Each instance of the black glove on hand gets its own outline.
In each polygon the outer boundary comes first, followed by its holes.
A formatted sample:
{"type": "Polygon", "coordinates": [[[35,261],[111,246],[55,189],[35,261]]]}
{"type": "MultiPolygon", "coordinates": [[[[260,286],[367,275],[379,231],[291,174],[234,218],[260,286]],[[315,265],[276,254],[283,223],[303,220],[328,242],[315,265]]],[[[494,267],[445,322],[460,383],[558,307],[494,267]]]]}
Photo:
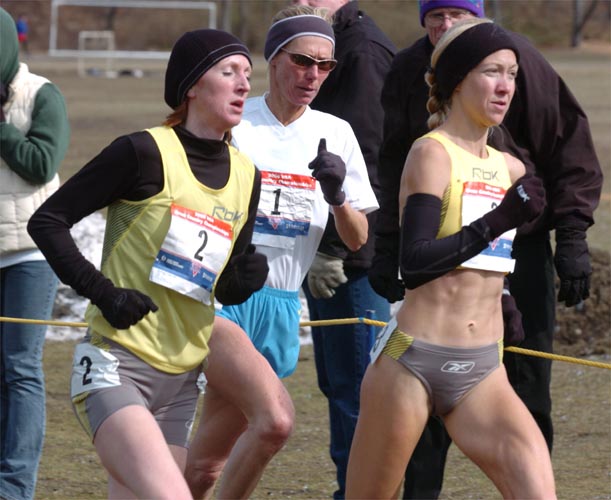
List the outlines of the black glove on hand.
{"type": "Polygon", "coordinates": [[[518,309],[514,298],[509,294],[504,293],[502,296],[502,309],[504,328],[504,346],[515,346],[521,343],[524,339],[525,334],[523,329],[521,312],[518,309]]]}
{"type": "Polygon", "coordinates": [[[387,259],[376,255],[373,259],[372,264],[368,272],[368,278],[372,287],[377,294],[385,298],[391,303],[398,301],[403,300],[405,292],[405,286],[403,282],[399,277],[397,264],[393,264],[387,259]]]}
{"type": "Polygon", "coordinates": [[[309,168],[313,170],[312,176],[320,182],[325,201],[333,206],[338,206],[343,204],[345,200],[345,194],[342,189],[343,182],[346,174],[346,169],[345,164],[339,156],[329,152],[326,149],[326,139],[321,138],[318,148],[318,156],[309,164],[309,168]]]}
{"type": "Polygon", "coordinates": [[[590,279],[592,271],[585,231],[566,228],[556,228],[556,249],[554,259],[556,269],[560,282],[558,297],[559,302],[565,302],[567,307],[574,306],[589,297],[590,279]]]}
{"type": "Polygon", "coordinates": [[[245,253],[236,256],[232,258],[231,263],[235,270],[235,275],[237,283],[241,290],[250,294],[261,289],[264,285],[269,271],[266,255],[260,253],[256,253],[256,248],[254,244],[249,244],[245,253]]]}
{"type": "Polygon", "coordinates": [[[137,323],[147,314],[158,310],[158,306],[154,303],[150,297],[134,289],[118,288],[113,286],[108,288],[94,304],[100,309],[105,319],[116,329],[125,329],[137,323]]]}
{"type": "Polygon", "coordinates": [[[540,214],[544,209],[546,205],[545,192],[543,184],[541,180],[531,174],[526,174],[517,180],[507,191],[502,201],[497,207],[486,214],[482,217],[490,228],[490,234],[492,238],[496,238],[508,230],[518,227],[524,223],[530,221],[540,214]]]}

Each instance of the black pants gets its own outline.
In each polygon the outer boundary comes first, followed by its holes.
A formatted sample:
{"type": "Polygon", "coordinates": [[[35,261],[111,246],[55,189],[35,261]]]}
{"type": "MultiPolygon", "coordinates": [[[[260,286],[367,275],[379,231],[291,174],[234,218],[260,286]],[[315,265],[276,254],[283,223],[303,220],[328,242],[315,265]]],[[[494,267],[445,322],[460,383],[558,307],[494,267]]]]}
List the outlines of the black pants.
{"type": "MultiPolygon", "coordinates": [[[[551,353],[553,349],[553,335],[555,323],[555,294],[553,258],[548,234],[518,239],[514,242],[513,255],[516,260],[515,272],[509,275],[510,289],[522,314],[525,333],[525,340],[519,345],[523,348],[551,353]]],[[[441,491],[446,458],[451,441],[440,418],[431,416],[416,447],[406,470],[403,499],[437,499],[441,491]]],[[[551,453],[553,442],[553,427],[551,417],[551,397],[550,393],[551,371],[551,360],[516,353],[504,352],[504,362],[511,385],[530,411],[540,428],[551,453]]]]}

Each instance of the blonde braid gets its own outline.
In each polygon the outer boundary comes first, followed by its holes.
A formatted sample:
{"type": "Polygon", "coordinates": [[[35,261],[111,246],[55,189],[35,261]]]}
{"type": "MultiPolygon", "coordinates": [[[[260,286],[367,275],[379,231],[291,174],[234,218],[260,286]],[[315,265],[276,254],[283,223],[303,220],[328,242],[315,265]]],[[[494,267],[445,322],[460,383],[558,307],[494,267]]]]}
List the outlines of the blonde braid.
{"type": "Polygon", "coordinates": [[[430,115],[427,121],[427,125],[430,131],[431,130],[441,125],[447,118],[450,108],[450,102],[442,100],[439,94],[435,75],[433,70],[429,69],[425,75],[425,80],[429,87],[429,98],[426,104],[427,110],[429,111],[430,115]]]}

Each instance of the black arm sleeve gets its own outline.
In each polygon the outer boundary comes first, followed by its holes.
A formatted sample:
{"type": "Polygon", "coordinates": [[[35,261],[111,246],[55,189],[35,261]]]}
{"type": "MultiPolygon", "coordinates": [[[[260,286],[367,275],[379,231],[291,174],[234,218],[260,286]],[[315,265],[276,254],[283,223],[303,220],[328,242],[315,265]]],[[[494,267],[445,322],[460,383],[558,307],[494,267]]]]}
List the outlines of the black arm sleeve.
{"type": "Polygon", "coordinates": [[[483,218],[478,219],[454,234],[440,239],[436,239],[440,224],[441,208],[441,198],[428,194],[416,193],[408,197],[404,208],[400,236],[400,272],[407,288],[412,290],[453,270],[462,263],[485,249],[491,239],[490,230],[483,218]]]}
{"type": "MultiPolygon", "coordinates": [[[[119,198],[134,199],[133,193],[138,192],[141,167],[135,150],[129,138],[123,137],[116,140],[72,177],[39,208],[30,219],[27,230],[60,280],[71,287],[79,294],[95,302],[113,284],[97,268],[82,255],[70,233],[72,226],[88,215],[103,208],[119,198]]],[[[160,158],[158,168],[161,172],[160,158]]]]}
{"type": "Polygon", "coordinates": [[[233,248],[232,254],[228,262],[219,279],[215,289],[215,296],[218,301],[225,305],[235,305],[243,302],[248,299],[252,292],[243,290],[239,285],[239,276],[237,276],[236,270],[231,261],[236,256],[245,253],[247,248],[251,241],[258,207],[261,189],[261,175],[258,169],[256,171],[252,194],[249,209],[248,219],[239,235],[233,248]]]}

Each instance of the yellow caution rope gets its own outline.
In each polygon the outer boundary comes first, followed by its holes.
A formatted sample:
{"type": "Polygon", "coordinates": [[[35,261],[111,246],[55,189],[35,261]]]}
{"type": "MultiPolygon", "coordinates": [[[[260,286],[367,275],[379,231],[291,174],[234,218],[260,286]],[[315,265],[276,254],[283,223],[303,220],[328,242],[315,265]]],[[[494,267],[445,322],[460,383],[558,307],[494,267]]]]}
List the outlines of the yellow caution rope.
{"type": "MultiPolygon", "coordinates": [[[[521,354],[549,359],[557,361],[561,361],[611,370],[611,364],[549,353],[512,346],[504,348],[506,351],[521,354]]],[[[343,325],[361,323],[376,326],[385,326],[386,322],[369,319],[369,318],[360,317],[358,318],[351,318],[327,320],[305,321],[300,323],[300,327],[315,326],[322,326],[343,325]]],[[[41,324],[53,326],[75,327],[79,328],[88,326],[88,324],[83,322],[70,322],[50,320],[41,320],[4,317],[0,316],[0,322],[24,323],[29,324],[41,324]]]]}

